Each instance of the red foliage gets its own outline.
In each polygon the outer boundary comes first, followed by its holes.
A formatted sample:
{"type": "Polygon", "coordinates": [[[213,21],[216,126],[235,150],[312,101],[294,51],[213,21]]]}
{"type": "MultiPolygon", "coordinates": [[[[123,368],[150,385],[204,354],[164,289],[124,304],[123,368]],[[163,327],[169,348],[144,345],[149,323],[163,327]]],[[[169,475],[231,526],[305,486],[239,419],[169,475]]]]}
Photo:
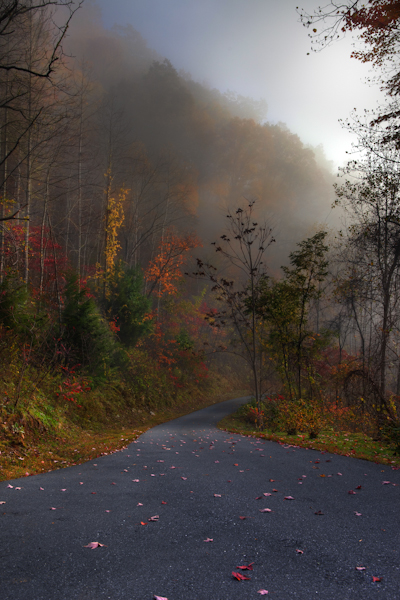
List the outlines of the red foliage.
{"type": "MultiPolygon", "coordinates": [[[[81,394],[91,390],[86,379],[78,376],[76,373],[76,369],[81,365],[78,364],[70,368],[61,366],[61,368],[64,373],[66,377],[61,383],[59,387],[61,393],[62,398],[67,401],[75,403],[79,408],[83,408],[79,403],[78,405],[77,397],[81,394]]],[[[56,395],[60,396],[60,394],[56,395]]]]}
{"type": "MultiPolygon", "coordinates": [[[[29,241],[29,267],[31,290],[34,298],[45,295],[50,303],[56,297],[55,288],[56,282],[61,290],[65,282],[63,275],[67,267],[68,261],[60,245],[54,242],[47,228],[36,227],[32,226],[30,230],[29,241]]],[[[23,267],[25,244],[25,230],[23,225],[13,223],[5,225],[4,255],[5,259],[5,272],[17,269],[22,273],[23,267]]]]}

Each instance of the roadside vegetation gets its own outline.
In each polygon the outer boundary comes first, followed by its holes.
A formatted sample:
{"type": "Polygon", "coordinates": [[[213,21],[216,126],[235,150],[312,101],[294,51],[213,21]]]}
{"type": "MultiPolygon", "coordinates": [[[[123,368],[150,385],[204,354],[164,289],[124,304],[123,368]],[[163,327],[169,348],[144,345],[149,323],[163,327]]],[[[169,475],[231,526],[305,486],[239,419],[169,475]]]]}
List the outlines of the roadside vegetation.
{"type": "Polygon", "coordinates": [[[353,412],[337,410],[324,411],[319,407],[312,407],[302,403],[296,406],[288,418],[287,406],[283,397],[275,397],[262,402],[262,408],[264,415],[268,415],[261,430],[258,426],[258,414],[255,400],[244,405],[234,414],[226,417],[219,422],[218,427],[231,432],[270,440],[288,446],[303,447],[365,460],[400,468],[400,450],[398,442],[391,437],[379,434],[374,438],[367,417],[362,424],[353,412]],[[316,432],[316,423],[321,429],[316,432]]]}

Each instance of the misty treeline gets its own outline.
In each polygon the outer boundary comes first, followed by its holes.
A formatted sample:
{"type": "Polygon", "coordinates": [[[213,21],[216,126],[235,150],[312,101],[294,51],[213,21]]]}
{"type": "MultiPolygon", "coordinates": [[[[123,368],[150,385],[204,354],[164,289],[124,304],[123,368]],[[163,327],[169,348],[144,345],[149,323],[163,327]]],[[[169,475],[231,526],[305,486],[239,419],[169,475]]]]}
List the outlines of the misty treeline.
{"type": "Polygon", "coordinates": [[[48,408],[54,392],[48,381],[56,382],[58,402],[95,414],[97,404],[84,398],[90,391],[107,385],[133,409],[154,409],[194,393],[204,393],[235,379],[254,383],[258,424],[277,414],[286,415],[286,429],[316,432],[324,426],[321,414],[346,415],[347,421],[377,430],[398,423],[396,402],[400,389],[400,351],[397,325],[400,246],[396,141],[385,141],[355,124],[365,157],[347,168],[345,184],[336,187],[336,201],[348,221],[339,234],[326,227],[334,197],[330,168],[321,149],[308,148],[282,124],[267,123],[265,103],[229,93],[223,94],[199,83],[148,48],[140,34],[129,26],[104,30],[95,3],[67,1],[4,1],[0,1],[0,306],[2,379],[4,386],[3,409],[28,422],[29,401],[48,408]]]}

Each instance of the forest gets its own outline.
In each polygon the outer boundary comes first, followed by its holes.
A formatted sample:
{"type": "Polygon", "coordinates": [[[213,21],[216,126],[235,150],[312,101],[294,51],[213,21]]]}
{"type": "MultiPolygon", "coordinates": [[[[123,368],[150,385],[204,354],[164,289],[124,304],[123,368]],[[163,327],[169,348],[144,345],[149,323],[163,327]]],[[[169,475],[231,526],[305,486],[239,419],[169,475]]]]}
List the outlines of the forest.
{"type": "MultiPolygon", "coordinates": [[[[362,48],[354,58],[372,62],[382,76],[389,103],[379,113],[360,118],[354,112],[345,126],[353,130],[359,152],[336,179],[321,147],[309,148],[283,124],[269,124],[267,104],[230,92],[225,94],[193,80],[189,73],[178,72],[167,58],[158,55],[131,26],[105,29],[95,3],[72,0],[1,0],[0,13],[0,452],[9,461],[0,470],[0,480],[25,460],[22,472],[45,438],[54,450],[71,438],[75,449],[88,433],[99,432],[110,445],[124,441],[124,427],[144,427],[158,419],[213,402],[234,391],[253,394],[254,400],[242,409],[236,427],[295,437],[298,443],[316,440],[325,432],[347,432],[365,436],[390,449],[390,459],[400,453],[400,190],[398,104],[399,85],[397,37],[400,15],[396,2],[377,0],[358,10],[356,1],[336,11],[301,16],[316,45],[328,43],[338,32],[359,31],[362,48]]],[[[47,456],[37,469],[55,468],[47,456]]]]}

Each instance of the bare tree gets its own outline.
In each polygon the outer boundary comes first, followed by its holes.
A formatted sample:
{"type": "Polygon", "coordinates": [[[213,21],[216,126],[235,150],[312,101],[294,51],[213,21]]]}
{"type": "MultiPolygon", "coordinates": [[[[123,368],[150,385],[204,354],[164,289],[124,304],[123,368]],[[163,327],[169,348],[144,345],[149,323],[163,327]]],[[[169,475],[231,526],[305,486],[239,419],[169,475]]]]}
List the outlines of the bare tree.
{"type": "MultiPolygon", "coordinates": [[[[37,124],[48,101],[48,91],[56,84],[54,77],[57,62],[62,58],[62,44],[72,17],[82,4],[83,0],[1,0],[0,5],[0,116],[0,132],[2,136],[2,151],[0,157],[1,176],[0,189],[4,198],[7,191],[7,182],[24,160],[26,164],[27,177],[26,192],[26,211],[25,217],[29,218],[29,210],[31,190],[30,180],[32,137],[32,130],[37,124]],[[62,20],[62,25],[56,22],[62,20]]],[[[11,215],[1,214],[0,220],[18,219],[20,208],[11,215]]]]}
{"type": "MultiPolygon", "coordinates": [[[[342,282],[342,290],[346,293],[361,340],[361,351],[363,359],[363,370],[379,396],[381,407],[390,412],[387,397],[388,353],[398,317],[400,297],[400,166],[396,159],[397,149],[387,146],[383,150],[380,144],[379,156],[368,149],[363,159],[349,164],[345,172],[348,177],[353,175],[352,180],[348,179],[344,184],[336,188],[338,201],[347,211],[351,220],[346,242],[348,263],[349,257],[353,257],[354,268],[348,272],[348,283],[342,282]],[[361,305],[368,323],[361,324],[361,310],[355,304],[361,305]],[[365,326],[370,327],[369,336],[365,326]]],[[[381,143],[378,138],[375,143],[381,143]]]]}
{"type": "Polygon", "coordinates": [[[265,222],[260,225],[254,219],[254,201],[250,201],[245,209],[239,208],[233,213],[227,215],[228,223],[227,232],[220,237],[220,242],[214,242],[215,251],[224,257],[228,266],[235,271],[235,279],[231,279],[221,274],[218,269],[209,263],[197,259],[198,269],[194,276],[210,281],[217,299],[222,305],[222,310],[213,310],[207,314],[209,323],[217,328],[226,327],[231,330],[230,348],[224,349],[242,357],[250,368],[252,373],[256,401],[259,413],[259,425],[261,425],[261,402],[264,380],[264,347],[262,343],[262,325],[257,313],[258,298],[261,288],[260,283],[267,275],[267,266],[265,262],[265,254],[274,241],[271,228],[265,222]]]}

